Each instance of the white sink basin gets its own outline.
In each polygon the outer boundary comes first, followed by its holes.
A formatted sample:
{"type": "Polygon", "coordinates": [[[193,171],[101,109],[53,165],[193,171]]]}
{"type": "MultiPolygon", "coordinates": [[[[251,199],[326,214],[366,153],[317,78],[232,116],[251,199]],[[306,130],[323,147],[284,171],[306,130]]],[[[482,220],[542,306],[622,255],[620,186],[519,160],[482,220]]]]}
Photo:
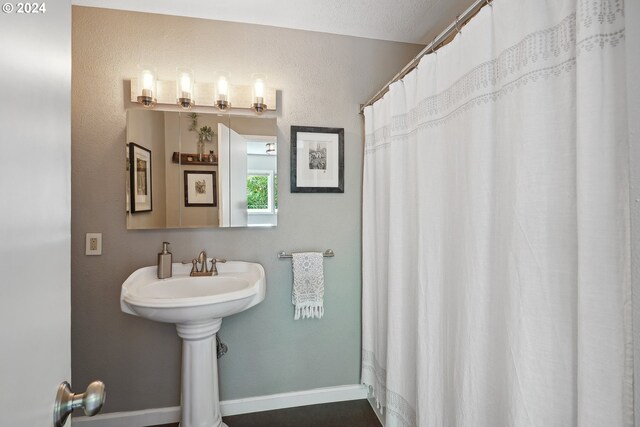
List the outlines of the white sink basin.
{"type": "Polygon", "coordinates": [[[156,321],[181,324],[226,317],[245,310],[261,302],[265,296],[265,273],[261,264],[238,261],[230,261],[217,264],[218,276],[190,277],[191,265],[173,264],[173,278],[157,279],[157,267],[146,267],[137,270],[129,276],[122,286],[121,293],[121,308],[124,312],[156,321]]]}
{"type": "Polygon", "coordinates": [[[146,267],[137,270],[129,276],[122,286],[120,299],[123,312],[160,322],[175,323],[178,334],[183,340],[182,377],[182,402],[181,427],[227,427],[222,421],[219,405],[217,359],[214,351],[216,334],[220,328],[223,318],[243,311],[261,302],[265,297],[266,282],[264,269],[260,264],[240,261],[229,261],[225,263],[217,263],[218,276],[190,277],[191,265],[172,264],[173,277],[168,279],[157,279],[157,267],[146,267]]]}

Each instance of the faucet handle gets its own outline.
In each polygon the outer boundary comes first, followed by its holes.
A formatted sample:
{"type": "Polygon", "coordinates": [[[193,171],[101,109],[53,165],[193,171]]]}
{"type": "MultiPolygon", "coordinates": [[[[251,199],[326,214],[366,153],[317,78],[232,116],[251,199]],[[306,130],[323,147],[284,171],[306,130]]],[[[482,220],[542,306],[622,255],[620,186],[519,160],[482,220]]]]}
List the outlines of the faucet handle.
{"type": "Polygon", "coordinates": [[[185,264],[192,264],[192,268],[190,273],[192,276],[194,272],[197,271],[197,266],[198,260],[194,258],[193,260],[187,261],[184,260],[180,263],[185,264]]]}
{"type": "Polygon", "coordinates": [[[216,263],[220,262],[221,263],[225,263],[226,261],[225,259],[211,258],[211,268],[210,272],[215,276],[218,275],[218,272],[216,267],[216,263]]]}

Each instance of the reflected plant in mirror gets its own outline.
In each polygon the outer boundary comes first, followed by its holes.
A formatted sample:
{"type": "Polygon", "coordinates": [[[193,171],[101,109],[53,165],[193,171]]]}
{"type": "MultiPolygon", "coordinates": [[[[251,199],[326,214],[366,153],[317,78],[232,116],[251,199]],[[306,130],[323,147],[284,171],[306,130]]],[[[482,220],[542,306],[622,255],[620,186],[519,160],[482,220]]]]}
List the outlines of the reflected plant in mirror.
{"type": "Polygon", "coordinates": [[[198,113],[190,113],[188,117],[191,119],[191,124],[189,130],[193,132],[197,132],[198,137],[197,148],[197,152],[198,160],[200,161],[209,160],[211,163],[215,157],[215,149],[208,150],[211,156],[211,158],[206,152],[205,144],[213,142],[213,138],[215,134],[213,130],[210,126],[206,126],[198,127],[198,113]]]}
{"type": "Polygon", "coordinates": [[[153,211],[140,212],[130,208],[130,171],[127,171],[127,229],[244,227],[277,226],[277,119],[251,116],[235,116],[227,114],[192,113],[136,109],[127,110],[127,146],[137,146],[149,151],[153,167],[147,179],[152,193],[153,211]],[[215,178],[215,203],[184,203],[189,197],[185,178],[198,173],[215,178]]]}

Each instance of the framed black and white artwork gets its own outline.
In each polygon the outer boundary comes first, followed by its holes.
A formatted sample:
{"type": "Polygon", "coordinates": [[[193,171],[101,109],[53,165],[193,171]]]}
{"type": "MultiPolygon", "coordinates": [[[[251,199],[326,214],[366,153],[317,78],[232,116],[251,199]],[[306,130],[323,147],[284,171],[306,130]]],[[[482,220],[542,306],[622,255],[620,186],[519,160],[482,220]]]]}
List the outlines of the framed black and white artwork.
{"type": "Polygon", "coordinates": [[[151,151],[130,141],[129,146],[129,162],[130,206],[129,206],[131,213],[152,212],[152,164],[151,151]]]}
{"type": "Polygon", "coordinates": [[[296,126],[291,126],[291,193],[344,193],[344,128],[338,128],[296,126]]]}
{"type": "Polygon", "coordinates": [[[192,170],[190,171],[184,171],[184,194],[186,207],[212,207],[217,205],[216,171],[198,171],[192,170]]]}

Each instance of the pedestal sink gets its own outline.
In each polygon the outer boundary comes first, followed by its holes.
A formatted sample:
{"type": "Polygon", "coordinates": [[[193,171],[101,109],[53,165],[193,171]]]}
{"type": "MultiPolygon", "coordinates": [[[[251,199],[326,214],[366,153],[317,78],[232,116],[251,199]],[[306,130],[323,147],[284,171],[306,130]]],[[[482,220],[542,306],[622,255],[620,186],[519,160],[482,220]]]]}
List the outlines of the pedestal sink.
{"type": "Polygon", "coordinates": [[[219,406],[217,362],[215,347],[215,337],[222,323],[222,318],[241,312],[259,303],[264,299],[266,286],[264,269],[260,264],[240,261],[229,261],[217,266],[219,275],[206,277],[189,277],[191,266],[174,263],[172,267],[174,274],[172,278],[157,279],[157,267],[144,267],[133,272],[122,285],[120,301],[123,312],[155,321],[176,324],[177,333],[183,340],[182,373],[182,406],[181,427],[214,427],[227,426],[222,422],[219,406]]]}

